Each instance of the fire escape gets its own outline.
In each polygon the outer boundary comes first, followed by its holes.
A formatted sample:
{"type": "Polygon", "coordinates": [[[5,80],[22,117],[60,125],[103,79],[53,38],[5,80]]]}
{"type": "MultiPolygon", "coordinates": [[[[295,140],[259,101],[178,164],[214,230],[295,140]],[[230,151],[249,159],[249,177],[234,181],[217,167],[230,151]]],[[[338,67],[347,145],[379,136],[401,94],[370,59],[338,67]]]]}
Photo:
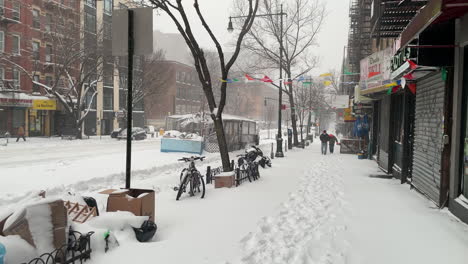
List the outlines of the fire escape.
{"type": "MultiPolygon", "coordinates": [[[[353,73],[360,73],[360,60],[371,54],[372,43],[371,40],[371,10],[372,0],[353,0],[351,4],[349,13],[350,19],[350,26],[348,40],[347,55],[347,70],[353,73]]],[[[348,94],[354,94],[354,87],[359,80],[359,75],[350,75],[343,79],[346,84],[344,86],[348,94]]]]}

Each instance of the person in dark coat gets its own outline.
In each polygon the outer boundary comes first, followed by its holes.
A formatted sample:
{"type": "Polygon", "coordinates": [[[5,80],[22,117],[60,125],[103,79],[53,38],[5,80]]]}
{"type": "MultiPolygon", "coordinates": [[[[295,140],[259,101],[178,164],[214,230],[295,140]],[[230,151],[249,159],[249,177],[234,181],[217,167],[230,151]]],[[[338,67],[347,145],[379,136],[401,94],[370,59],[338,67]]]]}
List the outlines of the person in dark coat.
{"type": "Polygon", "coordinates": [[[334,149],[335,143],[339,143],[337,138],[334,135],[330,134],[329,135],[329,140],[328,144],[329,144],[330,153],[332,154],[334,153],[334,149]]]}
{"type": "Polygon", "coordinates": [[[326,132],[326,130],[325,129],[321,135],[320,134],[321,147],[322,155],[326,155],[327,153],[327,144],[329,140],[329,136],[326,132]]]}
{"type": "Polygon", "coordinates": [[[25,134],[24,125],[20,125],[22,126],[18,127],[17,134],[17,138],[16,142],[18,142],[21,137],[24,141],[26,141],[25,136],[25,134]]]}

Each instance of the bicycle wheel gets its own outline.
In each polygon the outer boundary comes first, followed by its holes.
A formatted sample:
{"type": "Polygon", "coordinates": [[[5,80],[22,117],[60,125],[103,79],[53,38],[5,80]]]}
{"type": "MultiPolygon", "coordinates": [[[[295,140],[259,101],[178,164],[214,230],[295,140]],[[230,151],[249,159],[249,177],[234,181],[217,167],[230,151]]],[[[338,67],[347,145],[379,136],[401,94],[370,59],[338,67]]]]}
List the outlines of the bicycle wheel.
{"type": "Polygon", "coordinates": [[[252,182],[252,180],[249,166],[245,164],[243,164],[241,170],[241,179],[243,179],[248,178],[249,182],[252,182]]]}
{"type": "Polygon", "coordinates": [[[205,183],[201,174],[198,173],[198,177],[199,181],[201,184],[201,199],[203,199],[205,195],[205,183]]]}
{"type": "Polygon", "coordinates": [[[189,179],[189,174],[186,174],[182,181],[181,181],[177,195],[176,200],[180,200],[179,199],[181,196],[184,191],[185,193],[185,190],[187,185],[188,177],[189,179]]]}

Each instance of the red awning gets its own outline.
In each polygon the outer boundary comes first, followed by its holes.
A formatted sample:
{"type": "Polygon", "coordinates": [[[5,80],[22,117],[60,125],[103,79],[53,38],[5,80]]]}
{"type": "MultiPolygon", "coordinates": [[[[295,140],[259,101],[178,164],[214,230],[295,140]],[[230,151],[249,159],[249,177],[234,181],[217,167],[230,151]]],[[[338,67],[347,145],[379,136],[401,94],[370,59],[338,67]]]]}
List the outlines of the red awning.
{"type": "Polygon", "coordinates": [[[448,20],[460,17],[468,13],[468,0],[431,0],[412,20],[401,34],[401,47],[405,47],[407,45],[423,31],[432,24],[439,23],[448,20]]]}

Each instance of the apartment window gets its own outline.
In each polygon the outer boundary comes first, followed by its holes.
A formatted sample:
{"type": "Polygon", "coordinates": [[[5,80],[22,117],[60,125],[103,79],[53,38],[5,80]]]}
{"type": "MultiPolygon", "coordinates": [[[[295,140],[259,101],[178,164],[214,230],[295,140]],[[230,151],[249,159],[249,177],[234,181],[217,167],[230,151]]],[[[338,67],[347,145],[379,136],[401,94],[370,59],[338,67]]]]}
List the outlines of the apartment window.
{"type": "Polygon", "coordinates": [[[85,0],[86,5],[90,6],[91,7],[96,8],[96,0],[85,0]]]}
{"type": "Polygon", "coordinates": [[[4,0],[0,0],[0,15],[3,15],[4,13],[4,0]]]}
{"type": "Polygon", "coordinates": [[[40,60],[40,43],[35,41],[32,42],[33,54],[33,59],[38,60],[40,60]]]}
{"type": "Polygon", "coordinates": [[[104,12],[108,14],[112,14],[113,2],[113,0],[104,0],[104,12]]]}
{"type": "Polygon", "coordinates": [[[46,76],[45,79],[45,84],[50,87],[54,86],[53,85],[53,78],[50,76],[46,76]]]}
{"type": "Polygon", "coordinates": [[[96,17],[95,15],[90,13],[86,13],[85,20],[85,28],[88,32],[95,33],[96,33],[96,17]]]}
{"type": "Polygon", "coordinates": [[[52,45],[46,45],[46,54],[45,61],[48,62],[52,62],[52,45]]]}
{"type": "Polygon", "coordinates": [[[4,52],[4,44],[5,46],[4,42],[5,44],[4,33],[3,31],[0,31],[0,52],[4,52]]]}
{"type": "Polygon", "coordinates": [[[18,21],[20,20],[20,15],[21,9],[20,2],[15,2],[17,1],[13,2],[12,19],[18,21]]]}
{"type": "Polygon", "coordinates": [[[19,70],[15,69],[13,69],[13,89],[19,90],[20,86],[20,74],[19,70]]]}
{"type": "MultiPolygon", "coordinates": [[[[39,75],[35,75],[34,74],[33,79],[35,82],[40,82],[40,78],[39,75]]],[[[39,92],[39,86],[36,84],[34,84],[33,87],[33,92],[39,92]]]]}
{"type": "Polygon", "coordinates": [[[1,90],[4,86],[4,82],[3,84],[4,80],[4,69],[2,68],[0,68],[0,88],[1,90]]]}
{"type": "Polygon", "coordinates": [[[104,93],[103,104],[104,110],[113,110],[113,89],[107,88],[104,89],[104,93]]]}
{"type": "Polygon", "coordinates": [[[112,37],[112,28],[111,23],[110,23],[106,21],[104,21],[104,29],[103,27],[104,33],[103,31],[104,35],[104,38],[107,39],[111,39],[112,37]]]}
{"type": "Polygon", "coordinates": [[[20,36],[18,35],[12,35],[12,54],[17,55],[21,54],[20,53],[20,36]]]}
{"type": "Polygon", "coordinates": [[[51,31],[52,19],[52,15],[50,14],[46,14],[45,28],[46,32],[50,32],[51,31]]]}
{"type": "Polygon", "coordinates": [[[37,29],[40,29],[40,14],[38,10],[34,9],[32,10],[33,18],[33,27],[37,29]]]}

